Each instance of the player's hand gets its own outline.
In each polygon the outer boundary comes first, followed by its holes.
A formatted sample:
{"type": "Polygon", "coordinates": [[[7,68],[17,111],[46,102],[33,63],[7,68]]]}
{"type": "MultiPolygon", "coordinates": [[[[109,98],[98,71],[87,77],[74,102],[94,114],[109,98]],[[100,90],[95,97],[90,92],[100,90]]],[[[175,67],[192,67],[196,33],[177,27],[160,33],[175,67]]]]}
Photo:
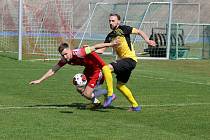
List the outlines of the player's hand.
{"type": "Polygon", "coordinates": [[[38,80],[33,80],[35,81],[31,81],[29,84],[31,85],[34,84],[38,84],[42,81],[38,80]]]}
{"type": "Polygon", "coordinates": [[[148,39],[147,44],[154,47],[157,45],[155,41],[151,40],[149,40],[148,39]]]}
{"type": "Polygon", "coordinates": [[[85,89],[83,88],[85,87],[80,87],[76,86],[76,89],[79,94],[83,96],[83,93],[85,89]]]}

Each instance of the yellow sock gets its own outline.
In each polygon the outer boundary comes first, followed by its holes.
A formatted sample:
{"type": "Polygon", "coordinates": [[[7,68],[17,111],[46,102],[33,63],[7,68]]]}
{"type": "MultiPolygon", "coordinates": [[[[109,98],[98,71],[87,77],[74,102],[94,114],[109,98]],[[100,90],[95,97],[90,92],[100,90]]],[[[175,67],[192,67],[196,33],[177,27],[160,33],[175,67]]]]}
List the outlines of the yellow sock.
{"type": "Polygon", "coordinates": [[[112,74],[110,69],[107,65],[102,68],[102,69],[105,79],[107,87],[108,94],[106,95],[111,96],[112,96],[113,92],[113,83],[112,74]]]}
{"type": "Polygon", "coordinates": [[[125,87],[127,86],[123,84],[117,84],[117,89],[119,89],[131,104],[133,108],[134,107],[137,107],[138,105],[138,104],[134,98],[131,91],[130,92],[129,88],[125,87]]]}

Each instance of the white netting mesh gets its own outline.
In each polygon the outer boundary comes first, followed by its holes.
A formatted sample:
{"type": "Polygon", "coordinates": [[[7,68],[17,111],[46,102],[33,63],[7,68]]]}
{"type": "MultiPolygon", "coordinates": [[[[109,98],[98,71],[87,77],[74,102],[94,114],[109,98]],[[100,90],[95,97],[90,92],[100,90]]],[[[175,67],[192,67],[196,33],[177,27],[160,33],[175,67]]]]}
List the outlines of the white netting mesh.
{"type": "Polygon", "coordinates": [[[72,28],[73,24],[73,1],[71,0],[51,0],[45,1],[29,0],[25,0],[24,3],[24,12],[23,25],[24,29],[25,37],[24,37],[26,45],[26,52],[29,54],[38,54],[42,56],[46,59],[50,59],[57,58],[58,56],[57,48],[60,43],[67,40],[71,40],[73,36],[72,28]]]}
{"type": "MultiPolygon", "coordinates": [[[[121,15],[123,23],[137,28],[140,27],[149,37],[152,33],[155,34],[152,39],[156,39],[160,49],[152,50],[152,56],[154,57],[158,56],[165,57],[166,49],[166,32],[169,11],[168,4],[153,4],[148,7],[149,2],[168,2],[168,0],[88,0],[23,0],[23,54],[25,59],[33,58],[50,59],[54,59],[58,58],[57,47],[62,41],[68,41],[74,48],[79,46],[79,44],[94,44],[99,42],[103,42],[107,33],[110,31],[108,23],[108,15],[113,12],[118,13],[121,15]],[[90,21],[89,19],[97,2],[101,2],[101,4],[97,4],[95,11],[90,21]],[[145,11],[149,8],[146,14],[145,11]],[[83,38],[84,40],[80,42],[83,38]]],[[[0,0],[0,52],[6,53],[11,52],[15,52],[17,56],[18,48],[18,18],[19,0],[0,0]]],[[[210,3],[208,0],[187,0],[183,1],[179,0],[173,0],[173,10],[172,23],[190,23],[209,22],[208,4],[210,3]]],[[[190,40],[191,36],[195,36],[194,39],[201,40],[200,37],[201,27],[197,26],[182,26],[179,31],[183,30],[184,43],[190,40]]],[[[135,45],[136,52],[138,56],[145,51],[149,52],[148,47],[140,37],[136,37],[135,45]]],[[[172,28],[172,43],[171,48],[176,50],[176,42],[179,38],[176,39],[176,31],[172,28]]],[[[144,53],[144,56],[151,56],[151,52],[150,55],[144,53]]],[[[135,37],[136,36],[132,36],[132,41],[135,37]]]]}
{"type": "MultiPolygon", "coordinates": [[[[151,4],[150,2],[138,3],[140,2],[132,3],[123,2],[113,3],[115,2],[110,3],[106,3],[102,2],[103,3],[91,3],[90,6],[90,11],[89,20],[88,20],[84,29],[83,35],[77,37],[85,41],[91,40],[92,42],[90,43],[95,43],[98,41],[104,41],[104,40],[106,36],[110,31],[108,19],[110,13],[119,13],[121,17],[122,21],[122,24],[124,24],[132,26],[137,28],[141,28],[149,37],[152,33],[152,29],[154,28],[161,27],[165,29],[168,22],[169,14],[169,4],[167,3],[155,3],[151,4]]],[[[137,54],[139,57],[141,53],[145,55],[144,51],[148,48],[148,45],[143,41],[142,41],[140,37],[135,38],[134,34],[131,37],[132,42],[134,42],[134,46],[137,54]]],[[[166,46],[164,46],[164,52],[160,52],[163,50],[156,51],[155,53],[158,53],[154,56],[160,56],[159,53],[161,54],[164,53],[163,57],[166,57],[166,46]]],[[[150,56],[152,55],[148,55],[146,56],[150,56]]]]}
{"type": "Polygon", "coordinates": [[[0,1],[0,31],[1,29],[0,36],[0,51],[3,52],[7,53],[8,52],[13,52],[17,53],[18,51],[18,31],[18,6],[17,2],[6,0],[2,0],[4,1],[0,1]]]}
{"type": "MultiPolygon", "coordinates": [[[[73,0],[23,0],[23,43],[23,52],[27,58],[32,58],[51,59],[58,58],[57,48],[60,43],[64,41],[71,41],[73,34],[73,0]]],[[[18,42],[17,44],[18,36],[18,18],[19,4],[17,0],[2,0],[1,3],[1,34],[1,51],[8,51],[17,52],[18,48],[18,42]]]]}

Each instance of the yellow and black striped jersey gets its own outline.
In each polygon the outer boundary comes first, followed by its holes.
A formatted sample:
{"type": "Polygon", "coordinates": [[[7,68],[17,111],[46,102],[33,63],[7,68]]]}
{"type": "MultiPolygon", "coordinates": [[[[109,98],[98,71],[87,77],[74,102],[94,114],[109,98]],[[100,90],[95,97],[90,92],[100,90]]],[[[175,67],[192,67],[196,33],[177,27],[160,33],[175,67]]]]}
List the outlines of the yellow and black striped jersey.
{"type": "Polygon", "coordinates": [[[120,45],[116,47],[114,47],[114,49],[119,57],[120,58],[130,58],[136,61],[137,63],[137,56],[135,55],[135,51],[132,44],[131,45],[130,34],[135,33],[136,33],[136,29],[132,27],[124,25],[120,25],[119,27],[108,34],[105,40],[105,43],[108,43],[115,39],[117,37],[119,37],[120,43],[120,45]]]}

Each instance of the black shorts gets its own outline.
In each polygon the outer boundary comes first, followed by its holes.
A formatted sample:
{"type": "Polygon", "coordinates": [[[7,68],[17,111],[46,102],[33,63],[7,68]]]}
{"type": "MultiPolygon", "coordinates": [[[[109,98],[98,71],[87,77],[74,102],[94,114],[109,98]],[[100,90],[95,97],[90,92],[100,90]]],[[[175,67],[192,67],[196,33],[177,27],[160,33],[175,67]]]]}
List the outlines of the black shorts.
{"type": "Polygon", "coordinates": [[[121,59],[114,62],[110,63],[113,67],[114,68],[114,72],[116,75],[117,81],[119,81],[123,83],[127,83],[127,81],[128,81],[132,71],[136,66],[136,63],[138,63],[134,60],[130,58],[123,58],[125,59],[121,59]]]}

